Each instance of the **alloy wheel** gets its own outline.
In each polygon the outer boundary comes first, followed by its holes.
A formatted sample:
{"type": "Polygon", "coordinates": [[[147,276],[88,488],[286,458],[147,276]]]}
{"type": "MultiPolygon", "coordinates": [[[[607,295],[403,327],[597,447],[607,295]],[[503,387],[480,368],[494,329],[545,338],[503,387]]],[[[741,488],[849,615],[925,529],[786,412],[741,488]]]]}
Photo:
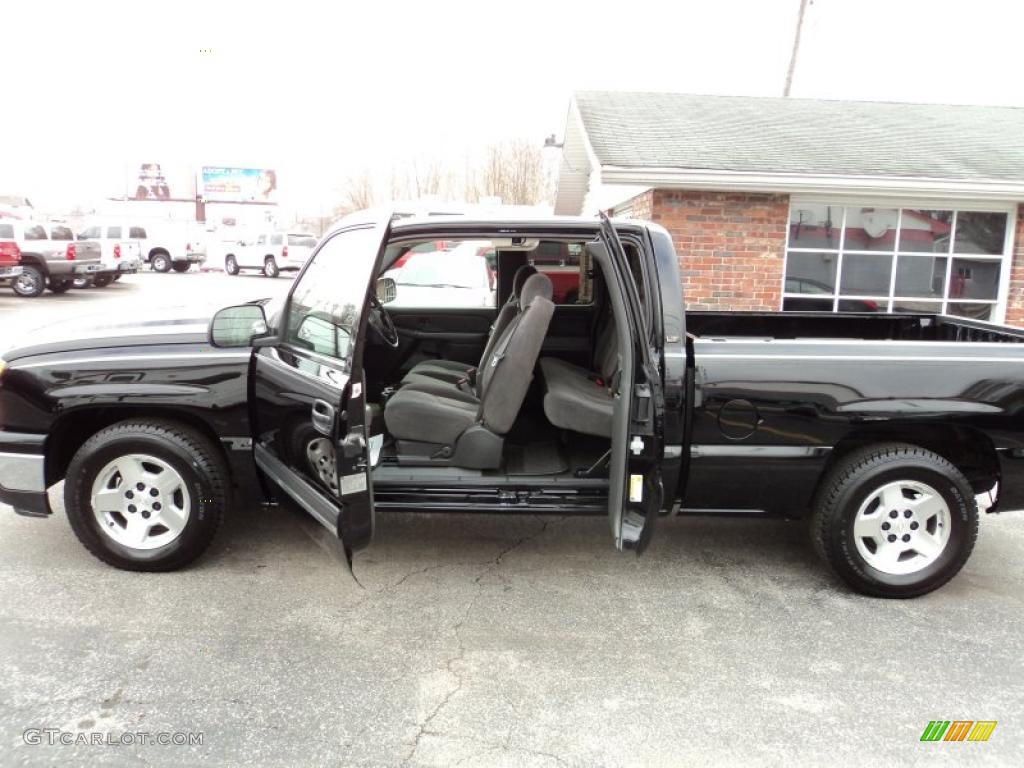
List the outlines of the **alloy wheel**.
{"type": "Polygon", "coordinates": [[[186,527],[191,511],[191,498],[184,478],[171,464],[154,456],[142,454],[128,454],[112,460],[97,474],[91,489],[91,503],[93,514],[102,532],[119,544],[132,549],[147,550],[165,546],[178,538],[186,527]]]}

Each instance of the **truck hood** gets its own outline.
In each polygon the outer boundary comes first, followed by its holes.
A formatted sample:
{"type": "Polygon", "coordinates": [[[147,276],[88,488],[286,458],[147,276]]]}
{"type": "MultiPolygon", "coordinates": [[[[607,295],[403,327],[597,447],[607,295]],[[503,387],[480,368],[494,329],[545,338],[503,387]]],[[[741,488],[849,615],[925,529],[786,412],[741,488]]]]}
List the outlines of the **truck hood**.
{"type": "Polygon", "coordinates": [[[207,342],[208,323],[218,307],[199,308],[182,306],[165,308],[115,319],[98,315],[58,322],[30,331],[18,334],[20,343],[6,350],[0,349],[3,359],[10,361],[33,355],[94,349],[172,344],[202,344],[207,342]]]}

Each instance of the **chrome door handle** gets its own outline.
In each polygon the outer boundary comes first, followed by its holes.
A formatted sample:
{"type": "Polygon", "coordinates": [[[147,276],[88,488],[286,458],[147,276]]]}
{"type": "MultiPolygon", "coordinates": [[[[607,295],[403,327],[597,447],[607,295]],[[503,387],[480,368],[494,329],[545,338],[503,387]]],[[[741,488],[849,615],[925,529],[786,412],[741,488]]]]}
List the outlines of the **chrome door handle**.
{"type": "Polygon", "coordinates": [[[330,437],[333,433],[335,418],[335,408],[324,400],[317,399],[313,401],[311,412],[311,416],[313,427],[320,433],[326,436],[330,437]]]}

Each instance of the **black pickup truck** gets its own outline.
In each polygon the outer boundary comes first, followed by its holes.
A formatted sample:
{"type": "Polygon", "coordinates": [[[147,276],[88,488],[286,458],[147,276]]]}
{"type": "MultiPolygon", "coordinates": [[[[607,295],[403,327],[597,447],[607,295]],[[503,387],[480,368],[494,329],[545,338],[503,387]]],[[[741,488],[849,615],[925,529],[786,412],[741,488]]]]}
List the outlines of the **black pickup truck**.
{"type": "Polygon", "coordinates": [[[990,510],[1024,508],[1024,332],[937,315],[685,313],[677,256],[667,231],[650,223],[601,219],[489,220],[446,218],[343,224],[322,239],[278,312],[262,301],[222,309],[215,314],[56,329],[4,354],[0,366],[0,499],[26,515],[48,516],[47,488],[64,479],[65,508],[75,533],[93,554],[116,567],[137,570],[174,570],[202,554],[229,506],[287,496],[339,538],[348,555],[370,543],[376,509],[608,514],[615,547],[643,551],[661,514],[737,514],[808,518],[813,543],[836,573],[856,590],[883,597],[911,597],[933,590],[952,578],[968,559],[978,531],[977,495],[986,494],[990,510]],[[479,272],[471,290],[442,265],[457,250],[460,269],[479,272]],[[428,307],[398,300],[427,287],[447,298],[428,307]]]}

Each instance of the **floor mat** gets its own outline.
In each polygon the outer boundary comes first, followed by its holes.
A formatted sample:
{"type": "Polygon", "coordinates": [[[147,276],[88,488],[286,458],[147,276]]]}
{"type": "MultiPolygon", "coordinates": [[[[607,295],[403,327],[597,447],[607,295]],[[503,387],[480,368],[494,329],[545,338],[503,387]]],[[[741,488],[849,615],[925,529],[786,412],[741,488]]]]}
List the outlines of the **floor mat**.
{"type": "Polygon", "coordinates": [[[511,475],[551,475],[558,474],[568,471],[569,465],[557,442],[536,442],[523,445],[513,444],[506,444],[506,474],[511,475]]]}

